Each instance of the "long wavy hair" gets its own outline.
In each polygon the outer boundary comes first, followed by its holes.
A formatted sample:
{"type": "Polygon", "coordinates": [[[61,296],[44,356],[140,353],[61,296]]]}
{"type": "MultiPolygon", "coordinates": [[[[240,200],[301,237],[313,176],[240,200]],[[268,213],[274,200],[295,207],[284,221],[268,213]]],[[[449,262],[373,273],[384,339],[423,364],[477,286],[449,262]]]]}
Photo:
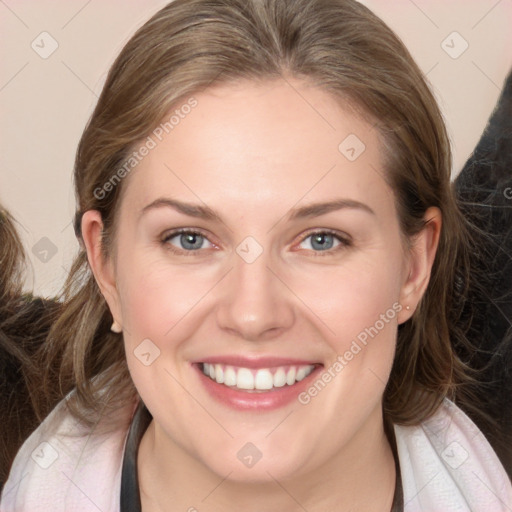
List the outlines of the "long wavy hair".
{"type": "Polygon", "coordinates": [[[0,206],[0,419],[0,488],[7,477],[13,458],[23,442],[55,404],[59,397],[54,396],[50,402],[41,391],[41,382],[42,376],[36,355],[43,345],[52,323],[58,316],[59,304],[52,300],[42,300],[24,292],[23,287],[27,273],[26,257],[21,240],[16,229],[16,222],[9,212],[0,206]]]}
{"type": "MultiPolygon", "coordinates": [[[[112,253],[120,201],[129,176],[110,186],[133,152],[172,110],[197,93],[213,85],[244,80],[261,81],[295,77],[323,89],[367,118],[381,134],[387,181],[394,191],[401,230],[407,240],[424,228],[424,215],[428,207],[437,207],[442,211],[443,223],[438,251],[433,266],[429,286],[412,318],[399,327],[395,360],[382,403],[386,421],[402,424],[416,424],[432,415],[445,397],[455,398],[471,409],[477,402],[465,384],[471,380],[466,363],[458,358],[453,347],[466,347],[465,353],[472,353],[464,333],[468,322],[461,315],[469,275],[468,254],[471,243],[450,184],[451,152],[443,119],[425,77],[399,38],[373,13],[355,0],[175,0],[156,13],[127,43],[112,66],[95,109],[85,129],[77,151],[74,174],[77,209],[74,226],[79,239],[82,214],[88,210],[99,210],[104,224],[102,247],[105,258],[112,253]]],[[[48,393],[56,380],[60,383],[58,394],[77,389],[67,403],[74,415],[86,422],[94,423],[101,412],[113,411],[138,398],[125,359],[122,336],[109,331],[113,319],[91,272],[83,249],[74,262],[65,287],[62,314],[53,326],[43,354],[48,393]]]]}

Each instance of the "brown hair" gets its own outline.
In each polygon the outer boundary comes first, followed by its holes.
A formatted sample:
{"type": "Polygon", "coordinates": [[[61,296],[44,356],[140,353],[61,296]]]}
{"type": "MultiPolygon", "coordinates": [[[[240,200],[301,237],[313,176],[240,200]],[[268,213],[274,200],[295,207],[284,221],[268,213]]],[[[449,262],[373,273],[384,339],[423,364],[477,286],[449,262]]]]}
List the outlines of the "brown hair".
{"type": "Polygon", "coordinates": [[[43,344],[52,322],[57,315],[59,305],[55,301],[38,299],[23,292],[23,285],[26,273],[26,256],[12,216],[0,206],[0,402],[0,484],[0,488],[7,477],[13,458],[23,442],[55,404],[56,400],[48,402],[40,391],[41,372],[34,355],[43,344]]]}
{"type": "MultiPolygon", "coordinates": [[[[291,76],[306,80],[340,98],[372,120],[382,135],[388,180],[395,193],[402,232],[408,240],[425,226],[423,216],[429,206],[439,207],[443,216],[443,228],[429,286],[413,318],[399,327],[395,361],[384,397],[384,410],[387,421],[414,425],[431,415],[446,396],[452,397],[468,378],[465,366],[454,354],[453,346],[467,344],[459,316],[467,280],[467,235],[450,186],[451,159],[448,139],[440,111],[420,69],[396,35],[364,6],[353,0],[175,0],[154,15],[128,42],[111,68],[97,105],[81,139],[76,156],[75,181],[78,210],[74,225],[79,237],[81,214],[91,209],[100,211],[104,224],[103,250],[106,257],[112,252],[116,217],[125,180],[121,180],[105,194],[98,194],[125,163],[136,143],[143,141],[172,109],[209,85],[244,80],[268,80],[291,76]]],[[[49,370],[58,358],[61,393],[76,387],[76,394],[69,404],[75,415],[90,421],[92,412],[119,407],[138,396],[129,376],[121,336],[109,332],[112,318],[82,251],[73,265],[64,294],[64,312],[53,327],[45,355],[49,370]]]]}

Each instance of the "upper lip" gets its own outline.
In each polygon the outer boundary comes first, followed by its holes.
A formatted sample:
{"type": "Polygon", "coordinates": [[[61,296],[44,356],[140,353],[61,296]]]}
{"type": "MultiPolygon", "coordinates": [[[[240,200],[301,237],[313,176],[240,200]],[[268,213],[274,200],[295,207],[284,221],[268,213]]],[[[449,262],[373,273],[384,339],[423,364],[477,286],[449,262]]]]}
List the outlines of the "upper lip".
{"type": "Polygon", "coordinates": [[[293,358],[266,356],[251,357],[236,355],[226,355],[222,356],[213,356],[194,361],[197,364],[201,363],[216,364],[224,364],[237,367],[248,368],[268,368],[292,365],[305,365],[320,365],[320,361],[293,358]]]}

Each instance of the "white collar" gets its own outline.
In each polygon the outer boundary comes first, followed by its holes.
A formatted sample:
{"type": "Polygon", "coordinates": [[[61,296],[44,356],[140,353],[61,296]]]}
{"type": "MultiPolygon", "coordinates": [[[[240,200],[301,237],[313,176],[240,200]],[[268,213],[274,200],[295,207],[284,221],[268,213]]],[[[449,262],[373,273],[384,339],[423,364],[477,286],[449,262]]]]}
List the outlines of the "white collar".
{"type": "Polygon", "coordinates": [[[394,425],[402,478],[405,512],[445,512],[449,511],[486,512],[510,512],[512,508],[512,485],[496,454],[476,425],[466,416],[464,412],[449,400],[445,400],[436,413],[428,420],[417,426],[409,427],[394,425]]]}

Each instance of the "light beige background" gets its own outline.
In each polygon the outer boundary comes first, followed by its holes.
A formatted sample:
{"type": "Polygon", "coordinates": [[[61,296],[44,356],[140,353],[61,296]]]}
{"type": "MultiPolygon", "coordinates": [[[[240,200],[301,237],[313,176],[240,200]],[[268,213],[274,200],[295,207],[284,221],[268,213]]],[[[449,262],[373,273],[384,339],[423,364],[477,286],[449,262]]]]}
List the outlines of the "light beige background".
{"type": "MultiPolygon", "coordinates": [[[[79,138],[99,94],[109,66],[131,34],[155,12],[166,4],[167,0],[34,0],[28,1],[0,0],[0,31],[2,35],[0,81],[0,200],[14,215],[32,263],[32,270],[26,286],[41,295],[52,295],[58,292],[78,247],[70,224],[75,210],[71,179],[74,155],[79,138]],[[56,251],[48,260],[33,251],[43,237],[49,238],[56,251]],[[48,32],[59,47],[44,60],[30,45],[39,45],[39,51],[48,50],[51,40],[41,32],[48,32]]],[[[430,80],[445,116],[453,143],[454,159],[453,174],[458,172],[476,144],[497,99],[505,77],[512,64],[512,0],[363,0],[365,4],[380,16],[398,33],[430,80]],[[456,54],[463,48],[465,40],[469,47],[455,60],[444,49],[456,54]],[[446,38],[455,31],[460,35],[446,38]]]]}

